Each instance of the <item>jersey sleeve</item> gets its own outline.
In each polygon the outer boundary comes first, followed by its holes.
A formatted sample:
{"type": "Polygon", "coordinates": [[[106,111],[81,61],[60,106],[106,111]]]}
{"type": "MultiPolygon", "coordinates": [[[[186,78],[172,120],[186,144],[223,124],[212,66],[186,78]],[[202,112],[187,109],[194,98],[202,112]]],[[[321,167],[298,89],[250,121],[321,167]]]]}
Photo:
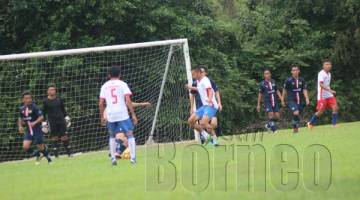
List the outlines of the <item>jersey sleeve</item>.
{"type": "Polygon", "coordinates": [[[61,111],[63,112],[64,116],[67,116],[67,113],[65,107],[64,100],[63,99],[59,99],[60,101],[61,111]]]}
{"type": "Polygon", "coordinates": [[[210,82],[212,87],[215,93],[216,92],[219,90],[217,85],[214,81],[210,79],[210,82]]]}
{"type": "Polygon", "coordinates": [[[262,83],[260,83],[259,86],[259,93],[263,94],[265,91],[262,83]]]}
{"type": "Polygon", "coordinates": [[[325,81],[325,77],[323,72],[320,72],[318,75],[318,83],[323,83],[325,81]]]}
{"type": "Polygon", "coordinates": [[[132,94],[132,93],[129,87],[128,88],[128,84],[125,83],[124,86],[124,96],[131,96],[132,94]]]}
{"type": "Polygon", "coordinates": [[[101,87],[100,93],[99,97],[102,99],[106,99],[105,88],[103,87],[101,87]]]}
{"type": "Polygon", "coordinates": [[[287,90],[291,89],[290,88],[290,82],[288,78],[285,82],[283,87],[287,90]]]}
{"type": "Polygon", "coordinates": [[[35,105],[33,107],[33,111],[37,117],[43,116],[43,114],[41,110],[35,105]]]}

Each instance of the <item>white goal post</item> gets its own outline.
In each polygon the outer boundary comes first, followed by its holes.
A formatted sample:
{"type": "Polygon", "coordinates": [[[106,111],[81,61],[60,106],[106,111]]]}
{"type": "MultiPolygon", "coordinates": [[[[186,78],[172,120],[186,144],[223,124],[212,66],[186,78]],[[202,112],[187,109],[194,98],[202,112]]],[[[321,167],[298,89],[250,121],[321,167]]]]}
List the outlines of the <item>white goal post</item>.
{"type": "Polygon", "coordinates": [[[187,127],[186,121],[189,105],[188,91],[184,87],[184,83],[192,84],[189,48],[187,39],[168,40],[130,44],[50,51],[4,55],[0,55],[0,96],[2,100],[0,104],[0,112],[5,113],[0,119],[0,161],[19,159],[24,155],[21,151],[21,139],[14,125],[14,121],[17,117],[16,110],[20,103],[20,95],[23,90],[30,90],[33,94],[34,101],[41,107],[42,100],[46,97],[46,89],[50,83],[56,85],[61,98],[65,99],[65,106],[74,120],[73,125],[68,131],[72,133],[72,145],[75,152],[98,150],[104,148],[107,144],[105,129],[98,126],[97,99],[101,84],[105,82],[109,67],[113,65],[121,65],[123,78],[130,86],[134,93],[133,101],[137,102],[150,101],[152,104],[151,108],[139,108],[140,124],[135,130],[135,136],[139,132],[141,143],[146,144],[157,142],[164,142],[193,139],[193,131],[187,127]],[[14,76],[12,81],[10,76],[14,76]]]}

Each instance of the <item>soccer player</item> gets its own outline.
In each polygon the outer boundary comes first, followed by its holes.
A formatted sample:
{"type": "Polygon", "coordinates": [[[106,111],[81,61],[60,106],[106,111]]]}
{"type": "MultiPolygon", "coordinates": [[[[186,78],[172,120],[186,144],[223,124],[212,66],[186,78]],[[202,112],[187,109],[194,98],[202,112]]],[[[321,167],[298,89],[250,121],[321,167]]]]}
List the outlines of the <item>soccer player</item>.
{"type": "Polygon", "coordinates": [[[275,82],[271,77],[271,72],[269,69],[265,69],[263,75],[264,75],[264,79],[260,84],[260,86],[258,96],[257,111],[260,112],[261,110],[261,101],[264,96],[264,102],[265,112],[267,113],[268,119],[270,121],[267,122],[265,127],[269,130],[271,130],[274,134],[276,130],[276,122],[280,117],[278,101],[277,96],[279,99],[283,99],[282,98],[280,91],[279,91],[275,82]]]}
{"type": "Polygon", "coordinates": [[[124,143],[128,143],[130,150],[130,162],[135,165],[136,161],[136,145],[135,138],[133,134],[133,124],[136,125],[138,121],[137,117],[134,110],[132,102],[130,97],[132,94],[128,86],[124,81],[120,80],[120,75],[121,71],[119,66],[113,66],[110,70],[110,79],[101,87],[99,104],[101,123],[103,125],[107,124],[110,133],[109,148],[110,148],[112,165],[117,165],[117,161],[116,159],[117,155],[121,155],[123,149],[124,143]],[[104,118],[105,104],[106,102],[106,119],[104,118]],[[129,116],[129,111],[132,118],[132,121],[129,116]]]}
{"type": "Polygon", "coordinates": [[[52,145],[56,159],[59,155],[59,151],[61,141],[68,156],[71,157],[71,149],[70,144],[69,137],[66,130],[70,125],[70,118],[67,114],[65,108],[64,101],[57,96],[56,86],[49,86],[47,90],[47,98],[43,102],[43,110],[45,119],[47,119],[48,125],[45,121],[44,126],[49,126],[50,130],[50,134],[52,141],[52,145]]]}
{"type": "Polygon", "coordinates": [[[325,59],[324,61],[323,59],[323,69],[319,72],[318,77],[318,88],[317,100],[318,98],[317,105],[317,112],[312,116],[310,120],[307,124],[308,128],[312,129],[314,126],[317,120],[327,109],[331,109],[332,111],[332,123],[333,127],[337,127],[338,108],[337,101],[335,95],[336,95],[336,91],[332,90],[330,86],[331,80],[331,74],[330,72],[332,67],[332,63],[329,59],[325,59]]]}
{"type": "Polygon", "coordinates": [[[290,77],[285,81],[282,96],[282,103],[285,108],[285,99],[287,96],[287,104],[293,115],[292,126],[293,124],[293,131],[294,133],[298,133],[300,122],[300,118],[299,116],[303,109],[306,104],[307,106],[310,103],[307,88],[307,86],[304,79],[300,76],[300,69],[299,65],[292,65],[291,68],[291,74],[292,76],[290,77]],[[304,103],[304,98],[305,100],[305,104],[304,103]]]}
{"type": "MultiPolygon", "coordinates": [[[[203,106],[201,99],[201,98],[197,90],[197,81],[195,77],[196,75],[196,70],[194,69],[190,72],[192,72],[193,81],[192,85],[186,85],[186,88],[190,90],[190,115],[195,111],[194,106],[196,106],[196,110],[203,106]]],[[[222,109],[222,108],[220,92],[217,85],[213,80],[209,79],[212,87],[215,93],[216,101],[217,99],[219,109],[218,109],[221,113],[222,109]]],[[[208,135],[208,134],[204,129],[201,133],[200,138],[202,144],[207,143],[208,135]]],[[[210,123],[213,128],[213,129],[217,130],[218,124],[217,116],[214,116],[210,121],[210,123]]],[[[200,65],[201,70],[204,75],[207,76],[207,74],[206,70],[204,66],[200,65]]]]}
{"type": "Polygon", "coordinates": [[[32,155],[36,156],[36,164],[39,164],[40,158],[40,152],[47,159],[49,164],[52,162],[48,152],[47,148],[44,144],[43,137],[43,133],[41,129],[41,123],[44,119],[43,115],[41,111],[32,101],[32,96],[30,92],[27,91],[22,94],[22,105],[19,109],[19,114],[18,125],[19,133],[24,134],[23,147],[24,151],[32,155]],[[32,151],[30,147],[33,142],[36,146],[37,144],[38,151],[32,151]],[[25,125],[25,130],[24,128],[25,125]]]}
{"type": "Polygon", "coordinates": [[[203,129],[206,130],[212,135],[213,143],[216,147],[218,145],[217,138],[214,128],[210,124],[210,120],[215,117],[219,107],[216,100],[215,95],[214,89],[212,88],[210,80],[205,75],[200,67],[197,67],[194,71],[194,76],[197,81],[197,90],[201,98],[202,106],[193,113],[188,120],[188,122],[191,128],[194,128],[201,133],[203,129]],[[195,123],[200,120],[200,124],[195,123]]]}

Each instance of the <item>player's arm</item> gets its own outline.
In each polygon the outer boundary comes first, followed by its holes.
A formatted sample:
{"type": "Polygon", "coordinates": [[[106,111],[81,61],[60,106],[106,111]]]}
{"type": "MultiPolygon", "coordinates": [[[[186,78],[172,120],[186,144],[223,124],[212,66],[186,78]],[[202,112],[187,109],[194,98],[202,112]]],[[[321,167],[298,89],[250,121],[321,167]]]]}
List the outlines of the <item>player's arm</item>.
{"type": "Polygon", "coordinates": [[[195,102],[195,98],[193,94],[190,94],[190,114],[192,114],[193,113],[195,109],[194,108],[195,102]]]}
{"type": "Polygon", "coordinates": [[[257,106],[257,111],[260,112],[261,104],[262,97],[262,93],[260,92],[258,93],[257,106]]]}
{"type": "Polygon", "coordinates": [[[64,116],[68,116],[67,112],[66,111],[64,102],[61,98],[60,103],[61,101],[60,107],[61,105],[61,111],[63,112],[64,116]]]}
{"type": "Polygon", "coordinates": [[[44,120],[46,120],[48,111],[48,109],[47,104],[45,99],[43,102],[43,114],[44,120]]]}
{"type": "Polygon", "coordinates": [[[197,87],[196,87],[191,84],[187,84],[186,83],[185,88],[191,91],[198,91],[197,87]]]}
{"type": "Polygon", "coordinates": [[[131,100],[130,95],[125,95],[125,101],[129,111],[132,117],[132,119],[135,126],[138,122],[138,120],[136,114],[134,110],[133,103],[131,100]]]}
{"type": "Polygon", "coordinates": [[[307,88],[306,90],[305,88],[303,91],[304,98],[305,96],[306,105],[309,105],[310,103],[308,92],[307,88]]]}
{"type": "Polygon", "coordinates": [[[37,108],[37,106],[34,107],[34,112],[36,112],[37,118],[34,122],[30,123],[31,127],[33,127],[38,124],[42,124],[41,123],[44,119],[43,113],[42,113],[40,109],[37,108]]]}
{"type": "Polygon", "coordinates": [[[132,104],[134,108],[141,107],[147,107],[151,106],[151,103],[149,102],[142,102],[136,103],[138,102],[132,102],[132,104]]]}
{"type": "Polygon", "coordinates": [[[23,134],[24,132],[24,127],[23,126],[24,122],[21,117],[19,117],[17,122],[18,128],[19,133],[23,134]]]}
{"type": "Polygon", "coordinates": [[[325,86],[323,82],[320,82],[320,86],[323,90],[331,92],[332,94],[336,94],[336,91],[333,90],[329,87],[325,86]]]}
{"type": "Polygon", "coordinates": [[[105,125],[106,121],[104,117],[105,105],[105,99],[103,98],[99,98],[99,106],[100,116],[101,124],[104,125],[105,125]]]}
{"type": "Polygon", "coordinates": [[[207,102],[210,104],[208,105],[213,105],[212,98],[213,100],[214,94],[212,87],[209,87],[205,90],[207,90],[208,97],[207,102]]]}
{"type": "Polygon", "coordinates": [[[282,106],[286,107],[284,106],[287,106],[285,104],[285,100],[287,96],[287,90],[284,88],[283,88],[281,100],[282,106]]]}
{"type": "Polygon", "coordinates": [[[219,106],[219,110],[221,113],[222,109],[222,104],[220,92],[218,89],[215,93],[215,96],[219,106]]]}
{"type": "Polygon", "coordinates": [[[282,101],[282,95],[280,91],[281,90],[277,90],[276,92],[279,99],[282,101]]]}

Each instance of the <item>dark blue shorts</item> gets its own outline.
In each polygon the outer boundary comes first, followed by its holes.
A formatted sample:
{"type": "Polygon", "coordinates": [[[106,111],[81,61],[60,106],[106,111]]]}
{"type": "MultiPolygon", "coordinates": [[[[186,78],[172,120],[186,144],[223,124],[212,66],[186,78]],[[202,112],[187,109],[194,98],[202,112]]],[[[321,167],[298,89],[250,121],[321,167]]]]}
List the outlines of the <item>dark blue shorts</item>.
{"type": "Polygon", "coordinates": [[[272,106],[271,103],[267,103],[263,104],[265,105],[265,111],[266,113],[273,112],[279,112],[279,107],[277,103],[275,103],[275,106],[272,106]]]}
{"type": "Polygon", "coordinates": [[[43,134],[42,129],[41,131],[41,126],[37,126],[37,127],[32,128],[32,130],[26,130],[25,134],[24,135],[24,140],[31,141],[34,143],[32,144],[39,145],[37,144],[42,144],[44,143],[43,134]]]}
{"type": "Polygon", "coordinates": [[[297,104],[297,103],[293,101],[290,101],[287,103],[289,108],[292,112],[298,111],[300,112],[302,111],[304,107],[303,104],[297,104]]]}
{"type": "Polygon", "coordinates": [[[123,133],[127,134],[134,129],[133,124],[130,118],[127,119],[122,121],[113,122],[109,122],[107,123],[107,127],[109,131],[111,137],[115,137],[115,135],[119,133],[123,133]]]}

